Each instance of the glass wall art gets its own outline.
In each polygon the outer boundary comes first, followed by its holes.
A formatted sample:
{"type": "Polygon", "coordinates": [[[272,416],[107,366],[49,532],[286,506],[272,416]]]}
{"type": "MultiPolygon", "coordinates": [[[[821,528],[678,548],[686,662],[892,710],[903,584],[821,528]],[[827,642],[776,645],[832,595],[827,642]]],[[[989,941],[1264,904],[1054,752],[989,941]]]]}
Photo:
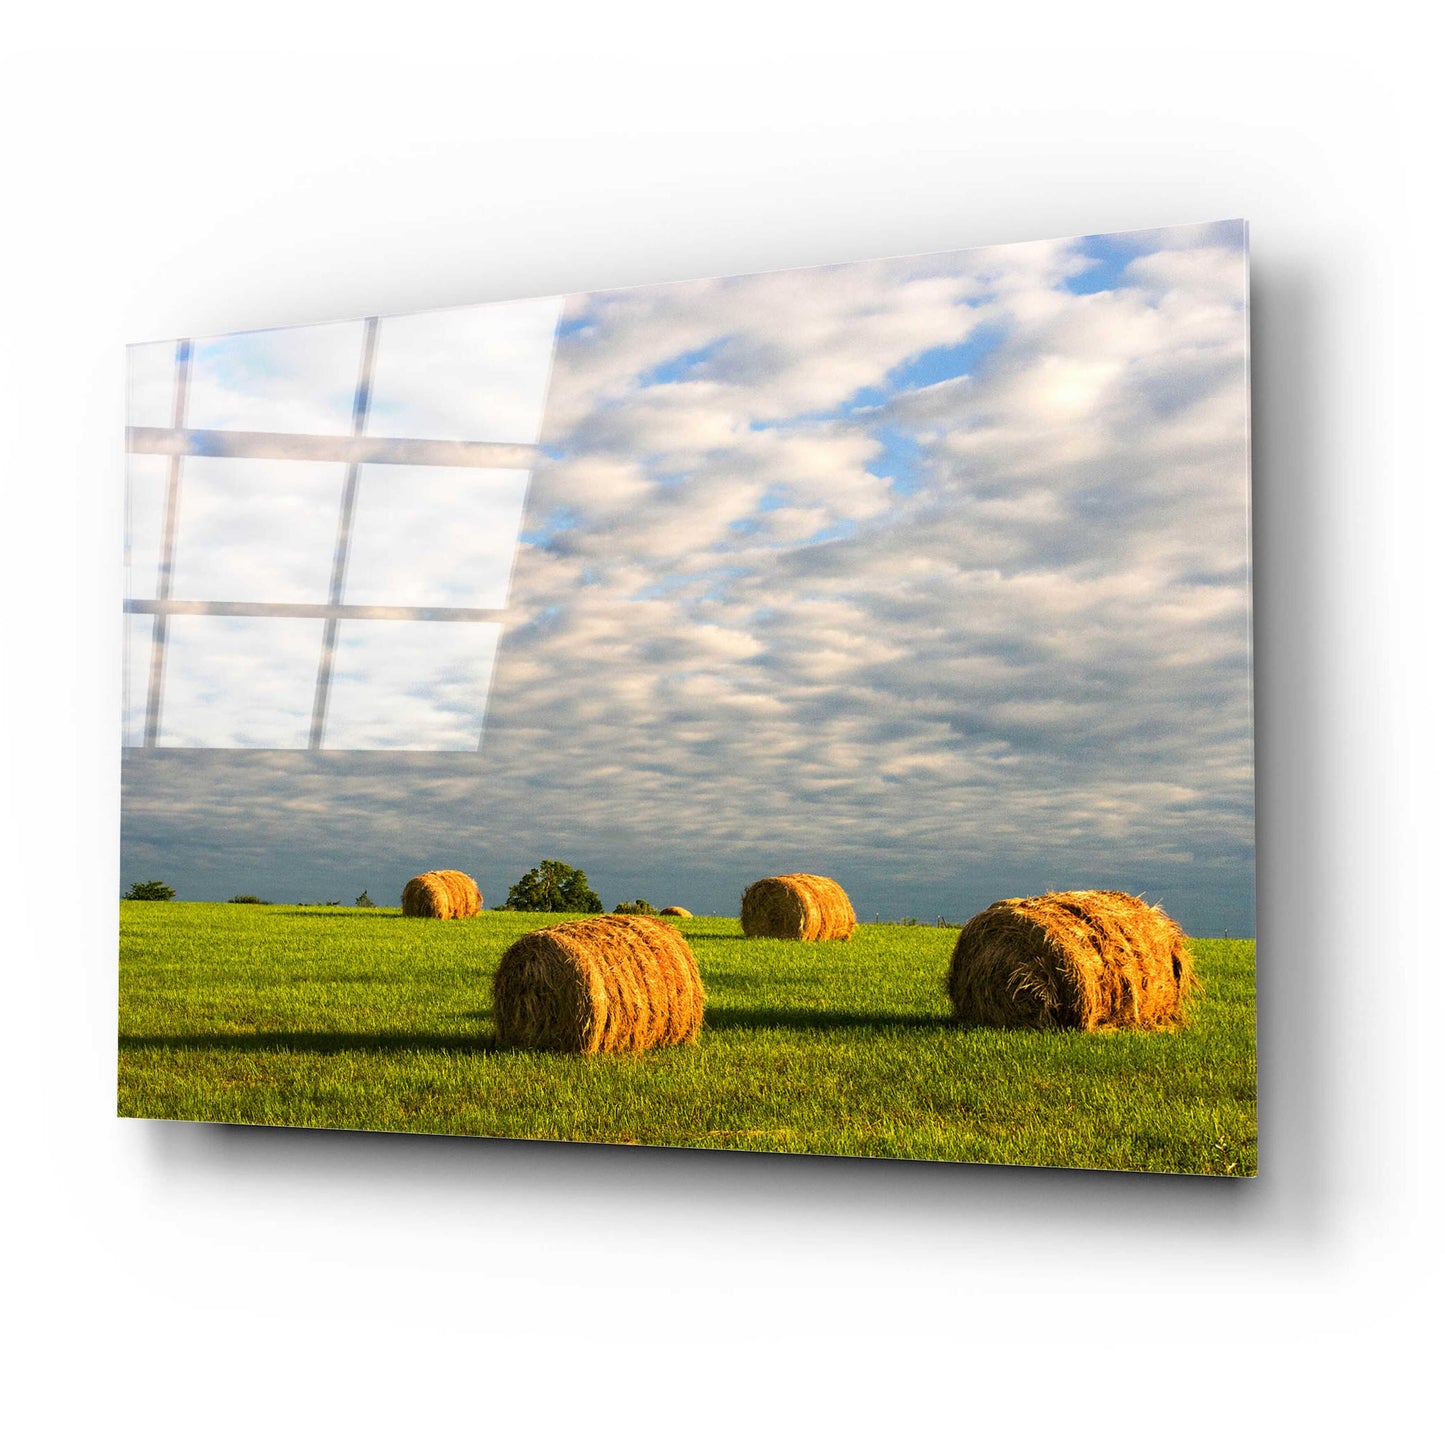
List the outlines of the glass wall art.
{"type": "Polygon", "coordinates": [[[1244,222],[1227,221],[140,344],[130,348],[126,457],[119,1113],[133,1117],[703,1148],[1248,1176],[1256,1172],[1247,248],[1244,222]]]}

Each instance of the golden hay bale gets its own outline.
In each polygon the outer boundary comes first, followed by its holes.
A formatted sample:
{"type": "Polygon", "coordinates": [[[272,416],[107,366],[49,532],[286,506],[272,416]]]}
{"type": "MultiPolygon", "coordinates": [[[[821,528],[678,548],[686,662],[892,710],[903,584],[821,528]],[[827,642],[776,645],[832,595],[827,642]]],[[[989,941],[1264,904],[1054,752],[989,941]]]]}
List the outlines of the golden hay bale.
{"type": "Polygon", "coordinates": [[[405,885],[402,895],[402,911],[404,916],[443,919],[467,918],[476,915],[482,907],[482,898],[477,884],[469,875],[453,870],[438,870],[424,873],[413,878],[405,885]]]}
{"type": "Polygon", "coordinates": [[[748,886],[742,897],[740,915],[744,936],[809,941],[848,940],[858,922],[851,903],[842,887],[835,880],[815,875],[792,874],[762,879],[748,886]]]}
{"type": "Polygon", "coordinates": [[[660,910],[660,916],[681,917],[691,917],[694,915],[688,910],[679,906],[668,906],[660,910]]]}
{"type": "Polygon", "coordinates": [[[998,901],[966,923],[952,953],[947,985],[957,1020],[986,1026],[1095,1029],[1110,1027],[1154,1028],[1182,1022],[1184,1005],[1199,986],[1182,929],[1162,910],[1130,895],[1113,891],[1074,891],[998,901]]]}
{"type": "Polygon", "coordinates": [[[603,915],[565,922],[528,933],[509,946],[502,956],[493,984],[494,1013],[500,1042],[516,1046],[584,1054],[636,1050],[695,1040],[703,1019],[704,989],[694,956],[675,926],[641,915],[603,915]]]}

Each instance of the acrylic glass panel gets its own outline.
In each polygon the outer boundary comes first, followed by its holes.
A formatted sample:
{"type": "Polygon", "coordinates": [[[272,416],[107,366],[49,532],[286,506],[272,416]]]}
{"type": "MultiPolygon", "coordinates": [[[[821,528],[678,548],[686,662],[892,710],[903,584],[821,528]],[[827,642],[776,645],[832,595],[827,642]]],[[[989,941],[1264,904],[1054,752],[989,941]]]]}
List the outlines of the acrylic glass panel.
{"type": "Polygon", "coordinates": [[[1248,268],[1245,224],[1225,221],[152,342],[130,349],[123,699],[121,1113],[339,1127],[1229,1175],[1255,1172],[1253,745],[1250,648],[1248,268]]]}

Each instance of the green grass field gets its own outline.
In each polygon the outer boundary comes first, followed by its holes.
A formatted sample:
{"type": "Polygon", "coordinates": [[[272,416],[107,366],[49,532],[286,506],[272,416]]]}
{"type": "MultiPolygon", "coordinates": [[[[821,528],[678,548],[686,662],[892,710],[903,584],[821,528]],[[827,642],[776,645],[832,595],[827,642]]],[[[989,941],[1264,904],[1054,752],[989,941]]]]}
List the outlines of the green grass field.
{"type": "Polygon", "coordinates": [[[864,923],[846,945],[743,940],[737,919],[677,919],[697,956],[709,997],[700,1044],[634,1056],[569,1057],[500,1049],[494,1041],[489,998],[495,962],[512,938],[559,917],[491,912],[461,923],[403,919],[397,910],[142,902],[121,904],[119,1110],[122,1116],[1248,1176],[1256,1170],[1254,943],[1197,940],[1194,953],[1207,990],[1187,1028],[1174,1033],[1041,1033],[959,1028],[950,1021],[942,982],[957,929],[864,923]]]}

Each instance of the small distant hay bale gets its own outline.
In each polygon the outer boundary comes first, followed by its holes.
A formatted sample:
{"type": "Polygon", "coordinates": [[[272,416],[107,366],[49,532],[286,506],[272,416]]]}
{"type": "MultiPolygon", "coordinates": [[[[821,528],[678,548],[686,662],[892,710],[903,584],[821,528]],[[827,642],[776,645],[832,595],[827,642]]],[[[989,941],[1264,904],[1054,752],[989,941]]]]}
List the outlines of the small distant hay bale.
{"type": "Polygon", "coordinates": [[[481,910],[483,900],[477,884],[470,876],[456,870],[437,870],[423,873],[411,879],[404,887],[401,900],[403,916],[442,919],[471,918],[481,910]]]}
{"type": "Polygon", "coordinates": [[[688,910],[679,906],[668,906],[660,910],[660,916],[689,918],[694,915],[688,910]]]}
{"type": "Polygon", "coordinates": [[[1183,1021],[1186,1003],[1199,986],[1182,928],[1159,908],[1123,892],[1086,890],[1000,900],[964,924],[951,957],[947,986],[957,1021],[984,1026],[1082,1029],[1166,1027],[1183,1021]]]}
{"type": "Polygon", "coordinates": [[[807,941],[847,941],[857,925],[855,912],[845,891],[835,880],[817,875],[791,874],[761,879],[748,886],[742,897],[740,915],[744,936],[807,941]]]}
{"type": "Polygon", "coordinates": [[[675,927],[645,915],[603,915],[565,922],[528,933],[510,945],[501,957],[493,985],[494,1013],[499,1041],[506,1045],[571,1053],[624,1052],[695,1041],[703,1019],[704,989],[694,955],[675,927]]]}

